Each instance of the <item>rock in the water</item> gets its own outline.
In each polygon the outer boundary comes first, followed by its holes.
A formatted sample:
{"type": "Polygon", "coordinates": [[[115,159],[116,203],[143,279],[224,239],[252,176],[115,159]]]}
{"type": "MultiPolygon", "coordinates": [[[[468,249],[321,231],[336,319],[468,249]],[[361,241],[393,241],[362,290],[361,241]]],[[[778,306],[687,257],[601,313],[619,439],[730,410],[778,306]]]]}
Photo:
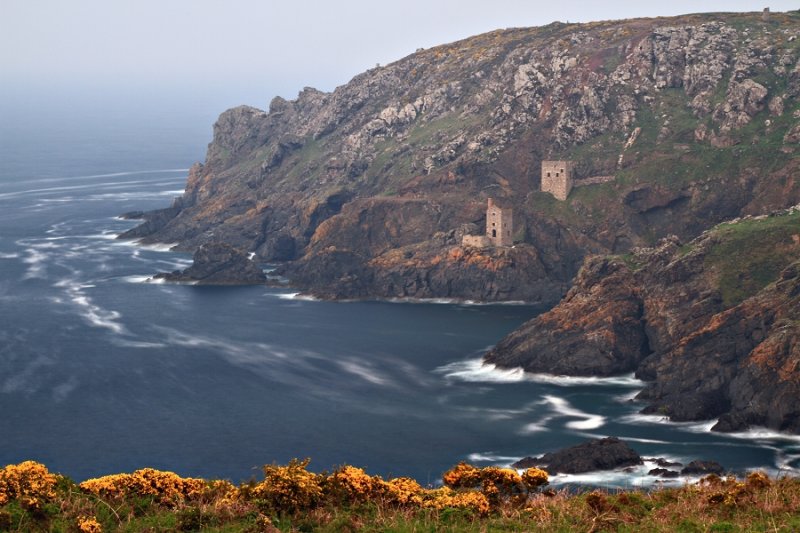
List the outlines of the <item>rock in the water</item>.
{"type": "Polygon", "coordinates": [[[670,479],[679,477],[680,473],[677,471],[671,470],[664,468],[655,468],[648,471],[648,475],[653,476],[670,479]]]}
{"type": "Polygon", "coordinates": [[[679,462],[674,462],[661,458],[654,459],[645,459],[650,460],[654,462],[657,466],[662,468],[675,467],[680,467],[684,465],[679,462]]]}
{"type": "Polygon", "coordinates": [[[704,475],[713,474],[720,475],[724,473],[725,469],[718,463],[714,461],[695,460],[691,462],[681,470],[681,475],[704,475]]]}
{"type": "Polygon", "coordinates": [[[155,278],[170,281],[186,281],[209,285],[238,285],[261,284],[266,282],[266,277],[263,272],[253,260],[244,252],[224,243],[212,243],[200,246],[194,253],[192,266],[182,271],[157,274],[155,278]]]}
{"type": "Polygon", "coordinates": [[[551,474],[562,473],[572,474],[602,470],[608,470],[644,464],[641,456],[624,442],[614,436],[605,438],[593,440],[536,458],[528,457],[512,465],[516,468],[543,467],[551,474]]]}

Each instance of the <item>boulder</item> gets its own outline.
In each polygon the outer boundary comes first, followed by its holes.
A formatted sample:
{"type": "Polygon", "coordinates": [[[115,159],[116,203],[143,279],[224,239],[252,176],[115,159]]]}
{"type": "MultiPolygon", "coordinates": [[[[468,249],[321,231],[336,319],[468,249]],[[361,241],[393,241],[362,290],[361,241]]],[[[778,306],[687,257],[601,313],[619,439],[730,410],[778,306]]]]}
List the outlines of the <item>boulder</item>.
{"type": "Polygon", "coordinates": [[[680,473],[683,475],[704,475],[713,474],[720,475],[724,473],[725,469],[718,463],[714,461],[696,460],[691,462],[682,469],[680,473]]]}
{"type": "Polygon", "coordinates": [[[227,244],[221,243],[211,243],[199,247],[194,254],[192,266],[184,270],[157,274],[154,278],[180,282],[193,282],[206,285],[238,285],[261,284],[266,282],[266,277],[261,269],[246,253],[227,244]]]}
{"type": "Polygon", "coordinates": [[[664,468],[655,468],[648,471],[648,475],[653,476],[670,479],[679,477],[680,473],[677,471],[671,470],[664,468]]]}
{"type": "Polygon", "coordinates": [[[610,470],[644,464],[641,456],[624,442],[614,436],[600,439],[596,439],[535,458],[527,457],[511,465],[516,468],[542,467],[550,474],[565,473],[572,474],[603,470],[610,470]]]}

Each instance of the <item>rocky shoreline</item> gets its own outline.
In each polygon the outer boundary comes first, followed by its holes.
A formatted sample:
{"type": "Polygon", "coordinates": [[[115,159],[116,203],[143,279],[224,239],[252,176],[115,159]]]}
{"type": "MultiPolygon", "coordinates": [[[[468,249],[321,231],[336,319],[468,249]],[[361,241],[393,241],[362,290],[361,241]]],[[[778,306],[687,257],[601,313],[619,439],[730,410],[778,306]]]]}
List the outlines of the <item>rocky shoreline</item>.
{"type": "Polygon", "coordinates": [[[649,383],[636,399],[647,403],[643,412],[664,415],[675,421],[719,419],[713,431],[739,431],[755,425],[793,433],[800,433],[800,330],[796,325],[800,314],[800,211],[793,209],[767,217],[756,217],[724,224],[683,245],[677,238],[665,239],[657,247],[637,250],[626,256],[588,258],[565,300],[501,340],[484,359],[500,367],[521,367],[530,372],[547,372],[576,376],[607,375],[635,371],[637,377],[649,383]]]}

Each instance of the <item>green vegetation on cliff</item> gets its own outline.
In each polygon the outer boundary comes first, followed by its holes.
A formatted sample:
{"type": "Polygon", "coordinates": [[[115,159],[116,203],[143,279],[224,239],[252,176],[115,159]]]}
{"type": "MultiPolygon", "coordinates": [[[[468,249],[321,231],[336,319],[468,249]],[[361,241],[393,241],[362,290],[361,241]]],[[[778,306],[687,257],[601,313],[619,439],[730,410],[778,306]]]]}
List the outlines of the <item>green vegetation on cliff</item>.
{"type": "Polygon", "coordinates": [[[616,492],[598,491],[574,493],[541,489],[547,484],[547,473],[532,468],[520,474],[513,470],[493,467],[477,468],[461,463],[444,474],[441,488],[425,489],[409,478],[385,480],[348,465],[329,473],[316,474],[307,470],[307,461],[293,461],[285,466],[265,465],[263,479],[236,486],[227,481],[183,478],[173,473],[149,469],[87,480],[79,484],[48,471],[44,465],[29,461],[0,469],[0,531],[101,533],[106,532],[161,532],[184,531],[241,532],[457,532],[522,531],[539,532],[606,531],[701,532],[796,531],[800,526],[800,480],[793,478],[771,479],[757,471],[742,479],[708,476],[695,485],[646,492],[633,490],[616,492]]]}
{"type": "Polygon", "coordinates": [[[212,239],[255,253],[260,260],[285,263],[281,273],[303,290],[333,298],[415,297],[556,302],[570,284],[586,254],[621,254],[674,234],[686,242],[725,220],[787,208],[800,202],[800,158],[800,12],[794,11],[763,18],[761,13],[716,13],[499,30],[418,52],[383,67],[368,70],[330,93],[306,88],[292,102],[276,97],[266,111],[244,106],[225,111],[217,121],[205,164],[193,172],[177,208],[124,236],[166,242],[191,250],[212,239]],[[514,228],[529,253],[494,271],[473,267],[447,247],[458,246],[465,231],[482,232],[487,197],[514,208],[514,228]],[[542,160],[573,160],[577,185],[563,202],[540,190],[542,160]],[[443,262],[428,259],[448,256],[447,273],[453,283],[440,281],[443,262]],[[387,217],[387,199],[402,216],[387,217]],[[475,288],[492,285],[497,289],[483,292],[475,288]]]}

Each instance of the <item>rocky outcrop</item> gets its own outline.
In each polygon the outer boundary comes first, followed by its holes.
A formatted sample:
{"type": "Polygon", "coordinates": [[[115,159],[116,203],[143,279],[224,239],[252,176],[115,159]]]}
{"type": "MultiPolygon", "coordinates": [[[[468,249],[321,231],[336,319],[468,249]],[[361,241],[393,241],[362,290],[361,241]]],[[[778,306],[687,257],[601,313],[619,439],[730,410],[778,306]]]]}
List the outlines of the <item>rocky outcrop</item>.
{"type": "Polygon", "coordinates": [[[266,277],[261,269],[246,253],[223,243],[210,243],[199,247],[195,252],[193,258],[193,264],[185,270],[158,274],[153,278],[176,282],[190,282],[201,285],[241,285],[262,284],[266,282],[266,277]]]}
{"type": "Polygon", "coordinates": [[[605,376],[633,371],[650,352],[643,319],[643,304],[629,269],[620,261],[597,257],[587,260],[577,278],[574,286],[554,311],[545,313],[501,340],[486,357],[486,361],[505,367],[521,367],[528,371],[557,374],[605,376]],[[604,283],[589,283],[590,279],[603,279],[604,283]]]}
{"type": "Polygon", "coordinates": [[[514,468],[544,467],[549,474],[554,475],[560,473],[572,474],[629,467],[644,464],[641,456],[626,443],[615,437],[608,437],[593,440],[555,452],[545,454],[539,457],[527,457],[513,464],[514,468]]]}
{"type": "Polygon", "coordinates": [[[485,356],[487,361],[502,366],[521,366],[527,370],[575,375],[604,375],[635,370],[638,377],[650,382],[637,397],[648,404],[644,411],[668,416],[674,420],[720,419],[714,429],[722,431],[743,430],[752,424],[800,434],[800,330],[795,323],[800,317],[800,210],[794,209],[767,216],[748,218],[724,224],[684,245],[676,238],[665,239],[655,248],[636,249],[625,257],[588,258],[564,302],[512,332],[485,356]]]}
{"type": "MultiPolygon", "coordinates": [[[[626,252],[673,233],[685,241],[725,219],[800,203],[800,180],[794,179],[799,164],[792,157],[800,82],[796,36],[800,23],[796,13],[774,14],[766,25],[757,14],[716,14],[499,30],[412,54],[389,65],[366,71],[329,93],[305,87],[293,101],[275,97],[266,111],[247,106],[233,108],[219,116],[205,162],[191,167],[185,193],[172,208],[146,216],[146,222],[121,237],[173,243],[187,252],[209,242],[223,242],[255,254],[260,261],[286,262],[285,272],[296,286],[329,297],[426,296],[554,301],[565,292],[585,255],[626,252]],[[472,256],[457,258],[447,237],[469,223],[482,230],[482,212],[488,195],[515,209],[515,242],[526,246],[509,256],[514,266],[479,267],[472,256]],[[577,178],[616,176],[575,190],[564,203],[540,191],[539,167],[545,159],[573,160],[577,178]],[[451,284],[444,279],[444,265],[454,272],[451,284]]],[[[488,256],[506,261],[508,253],[492,252],[488,256]]],[[[606,331],[621,335],[620,323],[606,331]]]]}
{"type": "Polygon", "coordinates": [[[683,475],[710,475],[708,474],[722,475],[725,471],[724,467],[715,461],[699,460],[691,461],[691,462],[683,468],[682,468],[680,473],[683,475]]]}

